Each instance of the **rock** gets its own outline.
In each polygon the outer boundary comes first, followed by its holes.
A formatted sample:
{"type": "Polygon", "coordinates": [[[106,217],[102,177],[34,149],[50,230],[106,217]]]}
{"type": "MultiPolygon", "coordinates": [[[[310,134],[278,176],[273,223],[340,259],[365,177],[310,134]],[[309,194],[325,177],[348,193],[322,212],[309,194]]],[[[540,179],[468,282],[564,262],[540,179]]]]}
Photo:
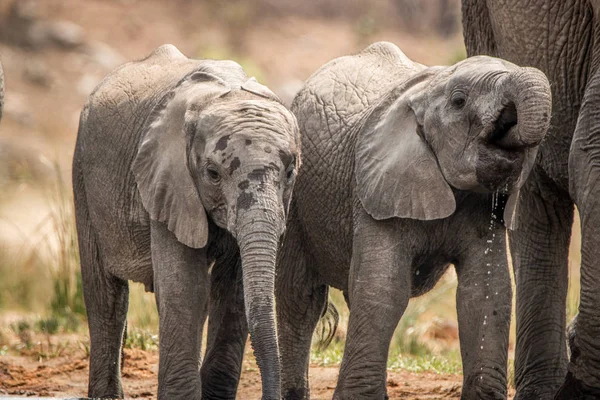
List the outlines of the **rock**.
{"type": "Polygon", "coordinates": [[[85,41],[85,36],[84,29],[80,26],[74,23],[67,21],[55,21],[53,22],[48,22],[45,24],[45,32],[48,40],[54,44],[65,49],[72,49],[83,45],[85,41]]]}
{"type": "Polygon", "coordinates": [[[84,45],[85,41],[85,32],[82,27],[69,21],[49,21],[45,20],[39,15],[38,8],[38,2],[34,0],[18,0],[13,2],[8,13],[0,27],[0,39],[6,42],[20,47],[37,50],[50,46],[54,46],[66,49],[72,49],[84,45]]]}
{"type": "Polygon", "coordinates": [[[106,44],[101,42],[93,42],[87,44],[84,48],[84,53],[88,55],[93,61],[107,70],[111,70],[122,64],[126,61],[118,52],[106,44]]]}
{"type": "Polygon", "coordinates": [[[47,66],[42,60],[30,59],[26,64],[23,72],[26,79],[32,83],[45,88],[50,88],[53,84],[55,80],[55,76],[53,72],[47,66]]]}
{"type": "Polygon", "coordinates": [[[9,10],[0,27],[0,36],[3,41],[20,47],[29,48],[36,48],[40,46],[40,41],[43,41],[43,38],[35,27],[38,21],[39,16],[37,4],[36,0],[23,0],[21,1],[14,1],[11,5],[9,10]]]}

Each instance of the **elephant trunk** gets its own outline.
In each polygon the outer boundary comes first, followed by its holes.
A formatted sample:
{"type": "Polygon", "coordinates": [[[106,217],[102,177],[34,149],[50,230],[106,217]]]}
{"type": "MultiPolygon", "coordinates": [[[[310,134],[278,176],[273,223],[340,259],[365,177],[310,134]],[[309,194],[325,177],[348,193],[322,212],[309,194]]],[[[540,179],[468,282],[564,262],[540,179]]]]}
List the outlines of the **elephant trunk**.
{"type": "Polygon", "coordinates": [[[281,399],[280,357],[277,338],[274,302],[275,268],[279,240],[284,224],[284,219],[275,212],[276,208],[270,207],[260,202],[247,210],[239,209],[237,223],[239,228],[236,235],[239,247],[242,264],[244,294],[247,320],[253,348],[257,363],[261,373],[263,395],[262,399],[281,399]]]}
{"type": "Polygon", "coordinates": [[[548,130],[551,115],[552,101],[550,86],[546,76],[540,71],[534,68],[519,68],[518,70],[510,72],[506,79],[502,83],[502,92],[504,96],[499,117],[494,122],[493,131],[490,138],[498,146],[506,149],[529,148],[539,145],[548,130]]]}

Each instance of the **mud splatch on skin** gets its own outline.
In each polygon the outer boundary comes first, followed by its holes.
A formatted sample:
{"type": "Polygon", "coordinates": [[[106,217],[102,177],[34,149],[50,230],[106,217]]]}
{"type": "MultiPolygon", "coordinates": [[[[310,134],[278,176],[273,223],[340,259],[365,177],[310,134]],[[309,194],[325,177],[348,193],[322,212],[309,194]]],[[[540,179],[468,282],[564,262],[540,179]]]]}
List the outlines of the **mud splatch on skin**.
{"type": "Polygon", "coordinates": [[[236,157],[231,161],[230,165],[228,169],[229,174],[231,174],[237,170],[240,167],[241,163],[238,157],[236,157]]]}
{"type": "Polygon", "coordinates": [[[252,193],[250,193],[243,191],[239,196],[237,200],[237,206],[238,210],[240,209],[247,210],[253,205],[257,202],[252,193]]]}
{"type": "Polygon", "coordinates": [[[230,138],[230,135],[225,135],[219,139],[215,146],[215,150],[217,151],[224,150],[227,148],[227,144],[230,138]]]}
{"type": "Polygon", "coordinates": [[[238,184],[238,188],[243,189],[241,190],[246,190],[249,186],[249,182],[248,180],[244,180],[238,184]]]}
{"type": "Polygon", "coordinates": [[[267,173],[267,169],[266,167],[264,168],[257,168],[248,173],[248,179],[255,181],[260,181],[260,182],[264,181],[265,174],[267,173]]]}

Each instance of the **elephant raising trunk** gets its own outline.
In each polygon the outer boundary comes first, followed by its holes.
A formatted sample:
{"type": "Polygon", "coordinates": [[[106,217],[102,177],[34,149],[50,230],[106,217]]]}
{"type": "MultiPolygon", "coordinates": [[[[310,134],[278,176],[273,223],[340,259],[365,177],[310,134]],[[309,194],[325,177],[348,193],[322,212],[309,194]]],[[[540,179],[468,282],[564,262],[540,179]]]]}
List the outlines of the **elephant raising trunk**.
{"type": "Polygon", "coordinates": [[[503,101],[503,108],[498,118],[495,122],[491,138],[497,145],[505,149],[528,148],[539,145],[548,129],[550,119],[547,111],[551,109],[552,99],[546,76],[538,70],[533,68],[520,68],[509,74],[502,84],[501,92],[507,93],[503,101]]]}
{"type": "Polygon", "coordinates": [[[279,350],[276,332],[274,293],[276,256],[280,237],[285,223],[282,212],[279,217],[273,210],[279,208],[276,202],[270,199],[260,199],[250,208],[246,210],[238,201],[237,236],[242,264],[245,307],[249,330],[257,363],[261,372],[263,392],[263,399],[279,399],[281,384],[279,362],[279,350]]]}

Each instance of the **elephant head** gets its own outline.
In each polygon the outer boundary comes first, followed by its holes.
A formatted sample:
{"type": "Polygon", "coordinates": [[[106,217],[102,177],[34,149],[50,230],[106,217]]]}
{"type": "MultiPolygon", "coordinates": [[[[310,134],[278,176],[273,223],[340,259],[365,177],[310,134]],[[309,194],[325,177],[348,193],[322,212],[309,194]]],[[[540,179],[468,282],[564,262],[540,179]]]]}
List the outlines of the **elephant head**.
{"type": "Polygon", "coordinates": [[[367,116],[357,143],[356,156],[356,173],[358,194],[366,210],[376,219],[399,217],[426,220],[445,218],[452,214],[456,207],[453,189],[485,192],[503,190],[514,192],[523,184],[533,165],[539,145],[548,130],[551,110],[551,94],[548,80],[542,72],[533,68],[522,68],[503,60],[481,56],[467,59],[451,67],[432,67],[423,69],[406,82],[394,88],[367,116]]]}
{"type": "Polygon", "coordinates": [[[219,227],[228,231],[237,241],[241,256],[246,313],[253,346],[263,381],[263,398],[280,398],[280,369],[274,310],[274,283],[276,254],[280,237],[284,231],[286,215],[299,162],[300,143],[298,127],[294,116],[281,104],[273,93],[253,79],[234,87],[206,68],[194,72],[182,79],[173,90],[165,95],[150,116],[133,168],[142,201],[151,218],[165,223],[179,241],[192,248],[201,248],[207,245],[210,221],[219,227]]]}

